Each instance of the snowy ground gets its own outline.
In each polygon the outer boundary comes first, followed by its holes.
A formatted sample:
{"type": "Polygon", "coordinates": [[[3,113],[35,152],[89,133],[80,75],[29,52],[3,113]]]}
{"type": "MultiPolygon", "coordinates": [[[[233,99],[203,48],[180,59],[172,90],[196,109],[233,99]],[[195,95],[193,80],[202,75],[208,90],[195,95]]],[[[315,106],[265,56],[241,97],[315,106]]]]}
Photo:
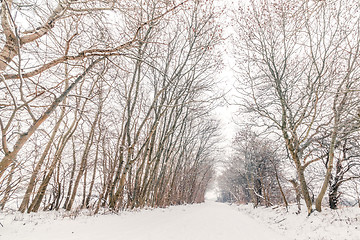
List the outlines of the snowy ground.
{"type": "Polygon", "coordinates": [[[166,209],[144,210],[136,212],[124,212],[118,215],[79,216],[75,218],[70,216],[63,217],[65,213],[48,213],[26,214],[14,213],[10,214],[0,213],[0,221],[3,227],[0,226],[0,240],[54,240],[58,239],[67,240],[123,240],[144,240],[148,239],[165,240],[179,239],[184,240],[223,240],[241,239],[248,240],[271,240],[314,239],[360,240],[360,210],[353,208],[358,211],[346,212],[346,219],[336,215],[342,212],[334,213],[315,214],[309,218],[304,215],[297,215],[291,211],[287,213],[281,208],[274,209],[266,208],[253,209],[249,206],[233,206],[209,201],[204,204],[171,207],[166,209]],[[330,228],[326,225],[330,223],[330,228]]]}
{"type": "Polygon", "coordinates": [[[235,239],[283,239],[280,235],[267,228],[265,224],[259,224],[253,219],[233,207],[219,203],[210,202],[203,204],[171,207],[166,209],[145,210],[138,212],[128,212],[115,215],[79,216],[75,220],[52,215],[45,213],[33,215],[14,215],[2,216],[0,220],[4,227],[0,228],[0,240],[53,240],[57,239],[76,240],[97,240],[101,239],[112,240],[122,239],[133,240],[137,239],[142,240],[150,239],[163,240],[179,239],[183,240],[212,239],[217,240],[224,239],[228,240],[235,239]]]}
{"type": "Polygon", "coordinates": [[[351,207],[334,210],[324,207],[322,212],[313,212],[310,217],[308,217],[305,208],[300,214],[296,214],[298,208],[294,205],[290,206],[288,211],[283,207],[273,207],[269,208],[261,207],[255,209],[250,205],[240,205],[242,206],[237,206],[238,210],[255,219],[280,234],[291,240],[360,240],[360,208],[356,207],[351,207]]]}

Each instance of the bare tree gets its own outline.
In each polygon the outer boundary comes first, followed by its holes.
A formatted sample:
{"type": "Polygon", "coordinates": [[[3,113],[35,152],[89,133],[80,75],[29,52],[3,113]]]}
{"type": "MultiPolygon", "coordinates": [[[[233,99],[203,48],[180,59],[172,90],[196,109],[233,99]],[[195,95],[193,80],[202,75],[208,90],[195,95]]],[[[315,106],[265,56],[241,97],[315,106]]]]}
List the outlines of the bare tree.
{"type": "Polygon", "coordinates": [[[218,95],[212,94],[218,62],[215,46],[220,40],[220,34],[214,21],[216,14],[212,1],[93,1],[60,1],[56,7],[49,3],[47,9],[40,5],[33,5],[26,18],[23,8],[6,1],[1,3],[9,9],[1,12],[3,19],[10,23],[8,28],[17,34],[14,41],[4,35],[5,40],[0,58],[4,67],[1,74],[0,91],[5,91],[5,97],[0,99],[1,108],[0,117],[3,150],[0,154],[4,158],[0,164],[1,178],[0,187],[5,190],[12,186],[17,187],[1,193],[5,205],[13,193],[23,195],[19,211],[35,212],[41,210],[58,210],[60,206],[69,211],[87,207],[97,213],[101,207],[108,207],[116,211],[126,208],[156,206],[203,201],[206,189],[213,175],[213,147],[217,126],[208,113],[216,102],[218,95]],[[21,16],[34,22],[34,31],[26,31],[15,16],[21,16]],[[34,160],[28,161],[26,150],[35,148],[31,153],[34,160]],[[29,40],[12,49],[15,42],[21,42],[23,37],[29,40]],[[32,32],[38,37],[30,41],[27,37],[32,32]],[[37,27],[33,18],[45,23],[37,27]],[[45,22],[36,12],[44,12],[45,22]]]}
{"type": "Polygon", "coordinates": [[[250,130],[246,129],[239,132],[237,134],[233,144],[235,152],[228,166],[220,178],[223,197],[225,201],[230,195],[230,201],[233,199],[239,202],[252,202],[256,208],[259,204],[270,206],[276,203],[283,201],[287,208],[288,203],[283,188],[283,178],[280,171],[281,167],[280,157],[274,144],[270,140],[262,138],[250,130]]]}
{"type": "MultiPolygon", "coordinates": [[[[61,29],[56,28],[57,22],[66,21],[70,21],[69,25],[75,25],[75,31],[74,36],[79,34],[81,26],[75,16],[80,12],[83,18],[82,21],[89,21],[94,23],[97,19],[92,16],[93,12],[102,12],[108,10],[122,10],[122,7],[126,7],[127,3],[119,5],[111,1],[104,3],[101,1],[92,1],[89,3],[79,3],[76,1],[60,1],[51,11],[47,20],[34,29],[20,32],[16,21],[11,14],[13,2],[9,0],[7,1],[2,1],[1,22],[4,30],[3,32],[5,41],[2,49],[0,53],[0,60],[1,80],[4,85],[7,92],[12,98],[11,111],[1,120],[2,140],[2,144],[4,151],[4,156],[0,163],[0,177],[4,174],[7,168],[14,160],[19,151],[38,128],[50,115],[71,91],[99,61],[106,57],[115,55],[121,55],[122,51],[135,46],[138,41],[138,36],[141,30],[145,28],[150,24],[161,19],[168,13],[173,11],[184,2],[168,7],[167,5],[159,8],[156,16],[146,21],[131,29],[132,33],[129,37],[122,38],[123,43],[114,43],[109,47],[103,46],[98,42],[88,41],[92,44],[89,48],[81,50],[71,56],[67,55],[59,57],[57,52],[51,53],[55,56],[50,62],[40,63],[40,67],[25,73],[23,72],[22,57],[32,53],[25,52],[23,46],[26,44],[33,44],[35,48],[33,52],[41,51],[41,47],[47,48],[49,46],[45,45],[38,47],[39,43],[35,44],[33,43],[48,36],[56,42],[70,42],[70,40],[61,38],[61,29]],[[101,56],[93,61],[74,82],[57,97],[49,103],[50,107],[46,108],[40,116],[36,117],[29,104],[47,91],[37,94],[37,88],[42,86],[42,84],[32,83],[32,78],[44,75],[51,69],[55,69],[58,65],[68,61],[81,62],[86,59],[91,59],[98,56],[101,56]],[[33,121],[27,128],[14,142],[12,151],[9,149],[7,140],[10,127],[12,127],[15,116],[23,109],[27,111],[33,121]],[[27,89],[27,93],[35,96],[28,100],[25,98],[24,87],[32,85],[32,89],[27,89]],[[14,94],[16,90],[21,97],[21,105],[17,100],[14,94]],[[14,84],[15,90],[7,83],[10,78],[14,84]],[[20,85],[17,87],[14,80],[20,79],[20,85]],[[19,61],[13,61],[17,55],[19,61]]],[[[65,51],[73,54],[79,45],[65,51]]],[[[46,59],[51,54],[45,52],[46,59]]],[[[105,34],[106,31],[99,31],[99,34],[105,34]]],[[[99,20],[105,24],[104,17],[99,20]]],[[[54,83],[55,88],[60,83],[54,83]]],[[[47,45],[47,40],[43,42],[47,45]]],[[[104,40],[99,38],[100,41],[104,40]]]]}
{"type": "Polygon", "coordinates": [[[239,32],[239,40],[244,48],[239,54],[239,60],[243,82],[250,88],[241,90],[246,95],[244,108],[262,117],[269,130],[276,129],[283,139],[287,150],[295,165],[300,184],[301,190],[307,206],[308,213],[312,213],[312,203],[306,178],[306,171],[309,165],[320,161],[325,156],[316,156],[316,144],[326,138],[330,138],[331,146],[329,162],[327,166],[327,172],[323,179],[323,186],[316,201],[316,209],[321,212],[321,202],[326,190],[333,163],[333,154],[341,117],[344,113],[352,83],[356,78],[347,78],[355,73],[354,63],[357,43],[347,37],[357,33],[358,17],[350,20],[348,13],[358,7],[347,1],[333,2],[329,3],[321,2],[312,3],[306,2],[284,1],[251,1],[251,7],[247,10],[242,9],[237,19],[237,25],[239,32]],[[326,127],[331,127],[331,135],[322,134],[326,127]],[[333,99],[333,107],[329,103],[329,99],[333,99]],[[345,72],[338,71],[341,67],[345,72]],[[341,29],[347,29],[346,33],[341,29]]]}

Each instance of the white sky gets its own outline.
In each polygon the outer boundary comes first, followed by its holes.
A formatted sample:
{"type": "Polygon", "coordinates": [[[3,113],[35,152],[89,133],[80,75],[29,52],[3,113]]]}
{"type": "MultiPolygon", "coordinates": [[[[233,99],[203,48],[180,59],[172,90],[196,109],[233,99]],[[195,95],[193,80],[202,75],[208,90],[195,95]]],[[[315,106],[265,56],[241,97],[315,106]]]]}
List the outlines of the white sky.
{"type": "MultiPolygon", "coordinates": [[[[224,11],[224,13],[219,20],[219,24],[223,27],[223,33],[224,41],[219,48],[222,54],[224,66],[217,79],[220,81],[219,87],[223,92],[227,92],[224,101],[224,105],[214,110],[214,114],[220,121],[220,127],[221,137],[223,141],[219,142],[218,147],[220,150],[221,161],[227,160],[231,156],[232,150],[232,141],[235,136],[237,126],[234,121],[237,117],[236,114],[238,107],[234,105],[236,92],[234,86],[236,83],[235,73],[233,70],[235,67],[235,60],[232,51],[231,36],[233,32],[231,24],[231,11],[235,8],[236,4],[234,3],[242,1],[224,0],[215,0],[215,5],[224,11]]],[[[221,172],[221,164],[219,164],[219,169],[221,172]]]]}

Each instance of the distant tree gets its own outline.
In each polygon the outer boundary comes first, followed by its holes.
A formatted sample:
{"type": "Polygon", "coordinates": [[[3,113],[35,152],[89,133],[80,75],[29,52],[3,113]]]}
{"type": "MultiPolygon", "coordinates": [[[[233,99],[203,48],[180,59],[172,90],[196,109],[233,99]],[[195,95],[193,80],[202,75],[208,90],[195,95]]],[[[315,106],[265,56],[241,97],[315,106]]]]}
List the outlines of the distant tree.
{"type": "Polygon", "coordinates": [[[283,190],[281,178],[280,165],[280,161],[276,149],[272,149],[273,143],[272,145],[270,140],[265,140],[258,136],[253,132],[248,130],[239,132],[236,137],[233,144],[235,150],[234,155],[229,165],[220,178],[221,185],[222,198],[226,200],[234,200],[240,202],[252,202],[256,208],[260,203],[267,206],[283,201],[287,208],[288,203],[283,190]]]}

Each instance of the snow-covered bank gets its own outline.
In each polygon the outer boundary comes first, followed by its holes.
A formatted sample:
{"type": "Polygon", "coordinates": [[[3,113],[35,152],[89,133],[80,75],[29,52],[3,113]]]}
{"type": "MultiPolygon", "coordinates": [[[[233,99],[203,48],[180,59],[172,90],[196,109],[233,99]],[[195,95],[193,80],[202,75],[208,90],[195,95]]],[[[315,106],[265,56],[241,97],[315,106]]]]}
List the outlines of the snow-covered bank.
{"type": "Polygon", "coordinates": [[[295,205],[290,206],[288,213],[284,207],[271,207],[267,208],[263,207],[259,207],[255,209],[250,205],[241,205],[237,207],[239,211],[251,216],[256,220],[268,226],[275,231],[288,237],[286,239],[297,240],[360,240],[360,208],[354,207],[343,208],[336,210],[332,210],[328,208],[324,208],[322,212],[313,212],[311,216],[308,218],[305,208],[300,214],[296,214],[297,208],[295,205]]]}
{"type": "Polygon", "coordinates": [[[270,229],[264,224],[258,222],[239,210],[235,207],[224,204],[211,202],[203,204],[171,207],[166,209],[144,210],[137,212],[124,212],[118,215],[78,216],[75,220],[68,217],[63,218],[56,214],[43,213],[31,215],[24,215],[20,214],[1,216],[0,221],[5,227],[0,227],[0,240],[53,240],[57,239],[68,240],[97,240],[101,239],[112,240],[124,239],[133,240],[139,239],[140,240],[154,239],[159,240],[170,240],[174,239],[185,240],[222,240],[242,239],[251,240],[276,239],[277,240],[285,239],[278,233],[270,229]]]}

